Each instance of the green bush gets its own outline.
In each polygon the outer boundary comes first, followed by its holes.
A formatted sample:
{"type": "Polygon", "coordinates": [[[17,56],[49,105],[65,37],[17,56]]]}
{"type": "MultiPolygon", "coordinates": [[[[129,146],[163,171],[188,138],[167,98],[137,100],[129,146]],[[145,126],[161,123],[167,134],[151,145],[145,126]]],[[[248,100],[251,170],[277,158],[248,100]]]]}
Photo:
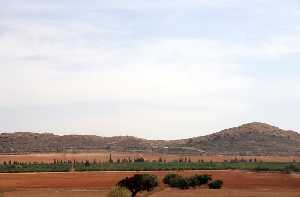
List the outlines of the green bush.
{"type": "Polygon", "coordinates": [[[131,192],[127,189],[123,187],[121,187],[115,186],[115,188],[114,186],[108,194],[107,197],[131,197],[131,192]]]}
{"type": "Polygon", "coordinates": [[[212,189],[220,189],[222,187],[223,183],[223,181],[219,180],[215,180],[210,183],[209,184],[209,188],[212,189]]]}
{"type": "Polygon", "coordinates": [[[185,178],[180,175],[176,174],[167,174],[163,179],[163,181],[164,183],[169,185],[170,187],[174,187],[182,189],[188,189],[189,187],[189,182],[188,178],[185,178]]]}
{"type": "Polygon", "coordinates": [[[181,177],[180,175],[176,174],[169,174],[165,175],[165,177],[163,179],[163,183],[166,184],[170,184],[170,180],[173,179],[181,177]]]}
{"type": "Polygon", "coordinates": [[[193,187],[200,186],[206,184],[211,180],[211,176],[209,175],[195,175],[193,176],[189,178],[188,177],[189,186],[193,187]]]}
{"type": "Polygon", "coordinates": [[[181,175],[175,174],[168,174],[163,178],[163,182],[171,187],[174,187],[182,189],[187,189],[190,187],[195,187],[200,186],[204,184],[206,184],[211,180],[211,176],[209,175],[195,175],[191,177],[182,177],[181,175]]]}
{"type": "Polygon", "coordinates": [[[170,181],[169,186],[172,187],[174,187],[182,189],[189,189],[189,183],[188,179],[180,176],[177,177],[172,179],[170,179],[170,181]]]}

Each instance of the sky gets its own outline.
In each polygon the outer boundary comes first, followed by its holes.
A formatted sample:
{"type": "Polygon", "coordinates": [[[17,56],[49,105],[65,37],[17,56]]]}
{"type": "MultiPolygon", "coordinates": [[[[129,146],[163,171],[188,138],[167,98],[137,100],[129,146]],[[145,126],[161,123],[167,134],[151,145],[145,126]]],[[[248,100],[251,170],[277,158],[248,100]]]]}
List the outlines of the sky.
{"type": "Polygon", "coordinates": [[[99,0],[8,0],[0,0],[0,132],[52,132],[58,134],[94,134],[104,136],[127,135],[150,139],[177,139],[204,135],[241,124],[255,121],[268,123],[282,128],[300,131],[299,113],[300,109],[300,0],[254,0],[250,1],[234,0],[114,0],[107,1],[99,0]]]}

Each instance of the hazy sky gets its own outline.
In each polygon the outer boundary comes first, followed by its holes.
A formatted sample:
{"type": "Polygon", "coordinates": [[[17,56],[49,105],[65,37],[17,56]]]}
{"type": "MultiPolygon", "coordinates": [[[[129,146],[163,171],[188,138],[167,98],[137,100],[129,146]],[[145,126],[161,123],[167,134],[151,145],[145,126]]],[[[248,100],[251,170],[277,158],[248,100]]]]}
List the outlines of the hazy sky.
{"type": "Polygon", "coordinates": [[[300,130],[300,0],[294,0],[136,0],[11,0],[0,0],[0,131],[5,132],[19,131],[54,132],[59,134],[80,133],[108,136],[117,135],[131,135],[153,139],[174,139],[202,135],[248,122],[257,121],[266,122],[287,129],[300,130]]]}

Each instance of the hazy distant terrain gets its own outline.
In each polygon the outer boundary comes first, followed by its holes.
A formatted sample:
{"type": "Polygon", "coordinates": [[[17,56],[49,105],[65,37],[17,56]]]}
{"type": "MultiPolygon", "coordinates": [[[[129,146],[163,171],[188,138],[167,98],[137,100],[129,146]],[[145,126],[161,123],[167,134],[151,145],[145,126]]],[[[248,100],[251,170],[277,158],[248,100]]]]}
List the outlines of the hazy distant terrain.
{"type": "Polygon", "coordinates": [[[163,140],[149,140],[128,136],[108,137],[104,137],[89,135],[67,135],[61,136],[48,133],[41,134],[35,133],[2,133],[0,136],[0,153],[6,153],[59,152],[85,152],[102,150],[111,151],[155,152],[160,153],[171,153],[178,154],[182,153],[197,154],[220,154],[243,155],[300,155],[300,134],[296,132],[284,130],[267,124],[255,122],[237,127],[223,130],[219,132],[210,135],[186,139],[165,141],[163,140]]]}

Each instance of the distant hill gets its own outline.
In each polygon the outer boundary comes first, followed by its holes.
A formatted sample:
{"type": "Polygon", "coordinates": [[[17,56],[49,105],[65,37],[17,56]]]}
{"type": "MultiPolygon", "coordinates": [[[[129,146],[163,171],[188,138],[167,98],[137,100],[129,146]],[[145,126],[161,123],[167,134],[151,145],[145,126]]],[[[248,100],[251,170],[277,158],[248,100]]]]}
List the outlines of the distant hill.
{"type": "Polygon", "coordinates": [[[4,133],[0,134],[0,153],[6,153],[59,152],[86,152],[103,150],[108,151],[123,151],[146,152],[175,153],[173,154],[217,154],[240,155],[300,155],[300,134],[296,132],[284,130],[267,124],[255,122],[253,123],[245,124],[238,127],[223,130],[219,132],[210,135],[186,139],[165,141],[163,140],[148,140],[129,136],[103,137],[91,135],[67,135],[61,136],[48,133],[38,134],[40,133],[27,133],[23,132],[13,133],[4,133]]]}
{"type": "Polygon", "coordinates": [[[245,124],[241,126],[224,130],[210,135],[190,139],[186,142],[186,146],[200,148],[209,153],[227,154],[262,155],[278,154],[283,155],[300,155],[300,134],[296,132],[292,131],[283,130],[277,127],[272,126],[267,124],[254,122],[254,123],[245,124]]]}

